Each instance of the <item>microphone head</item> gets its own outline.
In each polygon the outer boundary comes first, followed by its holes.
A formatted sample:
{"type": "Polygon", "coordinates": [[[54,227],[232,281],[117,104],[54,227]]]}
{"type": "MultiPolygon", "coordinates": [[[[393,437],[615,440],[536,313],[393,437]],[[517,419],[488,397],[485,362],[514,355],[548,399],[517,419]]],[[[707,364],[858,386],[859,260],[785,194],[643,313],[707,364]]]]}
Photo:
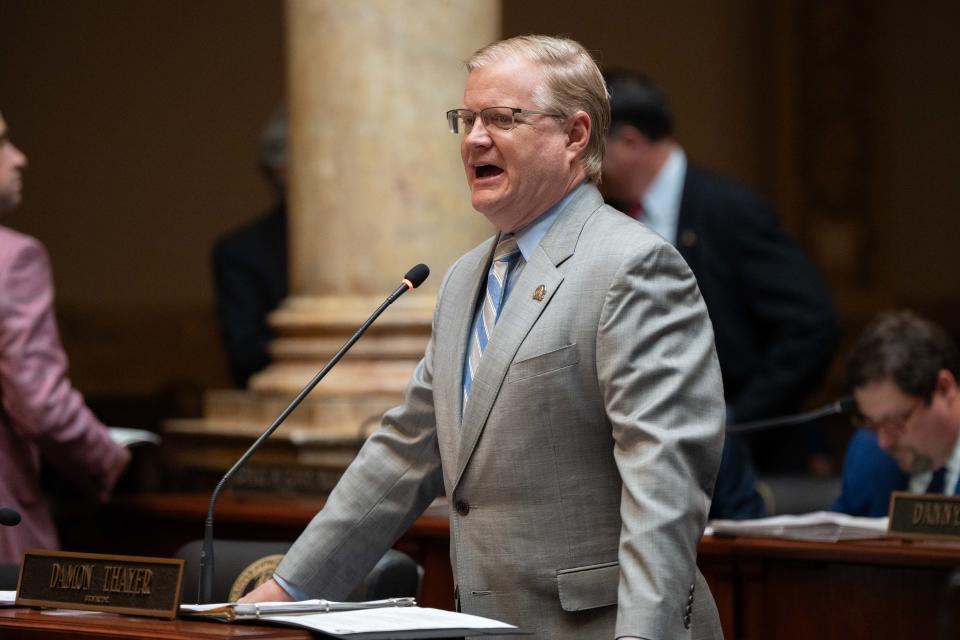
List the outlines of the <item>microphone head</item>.
{"type": "Polygon", "coordinates": [[[21,515],[13,509],[9,508],[0,508],[0,525],[7,526],[14,526],[20,523],[21,519],[21,515]]]}
{"type": "Polygon", "coordinates": [[[417,288],[426,280],[429,275],[430,271],[428,266],[422,263],[415,266],[408,271],[404,277],[404,280],[411,284],[411,288],[417,288]]]}
{"type": "Polygon", "coordinates": [[[845,396],[837,401],[838,412],[843,415],[855,415],[858,411],[858,407],[855,398],[852,396],[845,396]]]}

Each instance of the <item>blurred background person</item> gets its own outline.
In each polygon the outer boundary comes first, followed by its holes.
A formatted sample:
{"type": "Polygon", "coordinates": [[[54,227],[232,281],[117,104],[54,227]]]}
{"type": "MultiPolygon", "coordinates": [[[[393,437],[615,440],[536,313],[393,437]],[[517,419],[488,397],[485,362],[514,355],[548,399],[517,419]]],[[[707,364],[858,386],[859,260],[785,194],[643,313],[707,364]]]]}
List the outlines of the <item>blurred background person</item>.
{"type": "MultiPolygon", "coordinates": [[[[48,463],[85,494],[105,503],[130,459],[129,451],[113,442],[106,427],[93,415],[67,377],[67,358],[61,346],[53,308],[54,295],[49,261],[45,250],[38,240],[0,225],[0,507],[14,508],[22,516],[19,525],[0,528],[0,564],[18,564],[25,548],[57,549],[59,543],[55,526],[41,487],[41,468],[48,463]]],[[[22,174],[28,158],[9,140],[6,122],[0,114],[0,217],[18,208],[22,198],[22,174]]]]}
{"type": "Polygon", "coordinates": [[[917,493],[956,495],[960,469],[960,356],[957,345],[941,327],[908,311],[880,313],[865,329],[848,358],[848,383],[856,400],[858,412],[854,422],[861,427],[849,442],[843,466],[842,492],[833,506],[834,510],[854,515],[877,517],[887,515],[891,491],[905,490],[917,493]]]}
{"type": "MultiPolygon", "coordinates": [[[[725,388],[728,424],[743,423],[793,412],[820,381],[833,356],[840,332],[831,299],[814,266],[782,229],[772,208],[747,188],[689,162],[680,144],[673,138],[673,118],[664,94],[646,76],[614,69],[605,73],[611,97],[612,120],[604,158],[601,188],[607,201],[651,227],[678,248],[694,273],[712,319],[725,388]]],[[[739,436],[727,436],[710,517],[743,519],[765,515],[764,504],[756,489],[756,473],[749,453],[739,436]]],[[[799,448],[779,431],[758,437],[757,464],[771,470],[793,470],[786,458],[799,448]]],[[[802,433],[800,449],[810,450],[802,433]]]]}
{"type": "Polygon", "coordinates": [[[217,320],[234,382],[238,387],[244,387],[251,376],[264,368],[270,361],[268,346],[274,335],[267,321],[268,314],[277,308],[288,293],[287,272],[287,222],[286,199],[287,173],[287,121],[284,109],[279,109],[270,120],[261,137],[257,165],[276,196],[274,206],[261,217],[221,237],[216,243],[213,254],[217,320]]]}

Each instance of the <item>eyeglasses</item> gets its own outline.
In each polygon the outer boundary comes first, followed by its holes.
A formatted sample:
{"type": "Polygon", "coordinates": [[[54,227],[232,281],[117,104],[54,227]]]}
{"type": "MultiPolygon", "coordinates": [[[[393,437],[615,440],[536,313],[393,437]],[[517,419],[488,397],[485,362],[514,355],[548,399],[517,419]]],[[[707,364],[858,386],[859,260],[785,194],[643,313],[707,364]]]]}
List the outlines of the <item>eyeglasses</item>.
{"type": "Polygon", "coordinates": [[[551,113],[529,109],[510,107],[487,107],[478,113],[465,109],[453,109],[446,112],[449,131],[454,134],[468,134],[473,128],[478,114],[484,127],[488,132],[491,128],[507,131],[512,130],[518,123],[516,118],[517,114],[539,115],[562,118],[561,114],[551,113]]]}
{"type": "Polygon", "coordinates": [[[899,436],[903,433],[907,425],[919,407],[925,403],[922,399],[918,399],[914,405],[908,410],[903,412],[899,415],[887,416],[878,420],[871,419],[863,415],[858,410],[851,418],[855,425],[866,429],[873,432],[883,431],[889,435],[899,436]]]}

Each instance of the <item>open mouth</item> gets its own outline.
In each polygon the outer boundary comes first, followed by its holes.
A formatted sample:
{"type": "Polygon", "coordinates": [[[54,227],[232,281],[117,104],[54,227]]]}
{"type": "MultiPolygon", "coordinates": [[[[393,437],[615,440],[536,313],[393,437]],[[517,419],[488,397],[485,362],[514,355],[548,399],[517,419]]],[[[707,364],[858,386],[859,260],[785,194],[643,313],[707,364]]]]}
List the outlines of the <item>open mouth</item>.
{"type": "Polygon", "coordinates": [[[479,179],[494,177],[503,173],[503,169],[494,165],[484,164],[482,165],[478,165],[474,168],[476,177],[479,179]]]}

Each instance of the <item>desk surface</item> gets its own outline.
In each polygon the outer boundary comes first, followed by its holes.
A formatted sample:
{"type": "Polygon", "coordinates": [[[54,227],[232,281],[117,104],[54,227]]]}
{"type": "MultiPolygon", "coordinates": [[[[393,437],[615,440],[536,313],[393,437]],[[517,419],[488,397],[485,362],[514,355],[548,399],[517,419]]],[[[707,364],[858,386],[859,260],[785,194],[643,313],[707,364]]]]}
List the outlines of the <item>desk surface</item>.
{"type": "Polygon", "coordinates": [[[932,567],[948,568],[960,566],[960,541],[912,541],[900,538],[888,538],[868,540],[852,540],[837,542],[820,542],[754,537],[723,537],[707,536],[702,539],[698,549],[698,558],[705,559],[722,557],[751,558],[785,559],[825,562],[890,566],[932,567]]]}
{"type": "MultiPolygon", "coordinates": [[[[764,538],[733,538],[705,537],[698,547],[698,562],[716,600],[727,640],[763,638],[841,640],[870,637],[934,638],[944,605],[946,579],[960,563],[960,543],[912,542],[896,539],[826,543],[764,538]]],[[[136,555],[168,555],[183,542],[200,536],[208,497],[196,494],[159,494],[122,498],[76,529],[93,535],[85,540],[73,539],[74,549],[109,551],[101,546],[124,544],[144,546],[123,551],[136,555]],[[110,532],[125,531],[121,540],[110,532]]],[[[217,507],[217,536],[227,538],[293,540],[323,504],[317,498],[291,499],[224,495],[217,507]]],[[[453,582],[449,562],[449,531],[447,517],[427,514],[419,519],[397,546],[414,556],[426,570],[421,601],[425,606],[452,607],[453,582]]],[[[960,601],[950,597],[950,603],[960,612],[960,601]]]]}
{"type": "Polygon", "coordinates": [[[254,625],[230,625],[221,623],[189,620],[169,620],[102,613],[92,613],[64,610],[41,610],[21,608],[2,608],[0,612],[0,638],[41,638],[50,640],[96,638],[119,638],[177,640],[195,639],[206,640],[219,640],[227,638],[254,640],[309,640],[312,636],[308,631],[289,627],[254,625]]]}

